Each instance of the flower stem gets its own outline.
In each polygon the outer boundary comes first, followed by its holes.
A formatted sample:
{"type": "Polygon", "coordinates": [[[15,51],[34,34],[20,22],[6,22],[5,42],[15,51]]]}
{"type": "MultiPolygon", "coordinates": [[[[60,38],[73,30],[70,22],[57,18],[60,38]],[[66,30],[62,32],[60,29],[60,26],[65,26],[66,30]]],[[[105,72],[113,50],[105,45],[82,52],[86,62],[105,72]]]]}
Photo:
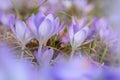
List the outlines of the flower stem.
{"type": "Polygon", "coordinates": [[[74,55],[75,49],[73,47],[72,50],[70,57],[70,59],[71,61],[74,55]]]}
{"type": "Polygon", "coordinates": [[[21,56],[21,60],[23,60],[24,54],[25,46],[22,46],[21,56]]]}
{"type": "Polygon", "coordinates": [[[42,50],[42,46],[43,45],[39,44],[39,49],[40,53],[42,50]]]}
{"type": "Polygon", "coordinates": [[[16,6],[16,5],[13,0],[11,0],[13,7],[14,8],[16,13],[19,18],[20,16],[19,11],[16,6]]]}
{"type": "Polygon", "coordinates": [[[100,60],[100,63],[102,63],[107,53],[107,48],[105,48],[105,49],[100,60]]]}
{"type": "Polygon", "coordinates": [[[94,41],[90,43],[89,48],[89,52],[88,52],[90,56],[92,52],[92,48],[94,47],[95,42],[94,41]]]}
{"type": "Polygon", "coordinates": [[[7,30],[6,28],[3,35],[3,39],[6,40],[7,38],[7,30]]]}

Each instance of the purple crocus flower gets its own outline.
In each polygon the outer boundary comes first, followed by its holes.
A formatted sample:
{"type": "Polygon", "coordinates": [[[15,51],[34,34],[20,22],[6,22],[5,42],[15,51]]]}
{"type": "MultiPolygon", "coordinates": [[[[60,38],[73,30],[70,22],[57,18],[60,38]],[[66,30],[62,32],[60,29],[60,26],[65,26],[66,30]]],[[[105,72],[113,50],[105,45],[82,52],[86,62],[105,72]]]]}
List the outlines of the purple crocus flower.
{"type": "Polygon", "coordinates": [[[112,41],[112,40],[116,38],[115,32],[112,30],[108,22],[106,22],[108,21],[103,18],[102,18],[100,19],[99,19],[95,21],[95,25],[97,32],[98,32],[101,39],[102,40],[105,42],[107,42],[107,43],[112,41]]]}
{"type": "Polygon", "coordinates": [[[6,13],[2,12],[0,14],[0,22],[4,27],[6,30],[9,29],[9,23],[11,18],[14,18],[14,15],[12,14],[7,15],[6,13]]]}
{"type": "Polygon", "coordinates": [[[20,21],[22,20],[17,20],[15,21],[11,20],[10,24],[11,30],[12,30],[14,34],[17,38],[22,44],[22,46],[25,46],[32,38],[33,40],[33,36],[29,29],[25,23],[26,22],[20,21]]]}
{"type": "Polygon", "coordinates": [[[69,26],[68,31],[69,32],[69,39],[70,39],[70,43],[73,49],[75,49],[80,46],[82,43],[87,38],[89,30],[88,26],[85,26],[85,19],[82,19],[81,23],[78,23],[77,20],[75,18],[73,18],[73,23],[69,26]],[[84,26],[85,26],[85,27],[84,26]]]}
{"type": "Polygon", "coordinates": [[[48,47],[43,47],[42,50],[38,49],[38,52],[34,52],[36,58],[39,65],[38,66],[39,69],[38,72],[39,75],[37,76],[41,79],[46,80],[51,80],[51,63],[50,65],[53,55],[54,52],[53,49],[48,49],[48,47]]]}
{"type": "Polygon", "coordinates": [[[39,42],[40,46],[44,44],[42,43],[45,43],[49,38],[53,36],[61,30],[64,25],[64,24],[63,22],[60,26],[60,20],[57,16],[57,18],[54,18],[52,14],[48,14],[46,17],[40,10],[36,15],[33,14],[27,21],[27,23],[30,29],[33,33],[39,42]]]}
{"type": "Polygon", "coordinates": [[[49,65],[54,53],[53,49],[48,49],[48,47],[43,47],[43,49],[42,50],[38,49],[38,50],[39,51],[34,53],[36,58],[38,62],[41,66],[49,65]]]}

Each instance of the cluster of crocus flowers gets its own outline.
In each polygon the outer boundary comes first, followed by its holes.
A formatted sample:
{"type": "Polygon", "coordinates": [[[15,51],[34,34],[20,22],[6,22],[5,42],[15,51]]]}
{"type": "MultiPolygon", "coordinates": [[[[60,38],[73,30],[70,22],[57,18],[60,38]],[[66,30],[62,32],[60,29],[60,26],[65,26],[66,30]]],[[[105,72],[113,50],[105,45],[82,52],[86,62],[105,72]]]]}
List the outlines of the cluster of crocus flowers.
{"type": "MultiPolygon", "coordinates": [[[[44,12],[40,10],[36,13],[37,14],[33,13],[26,19],[22,16],[23,19],[20,19],[20,17],[13,15],[5,15],[5,13],[1,13],[0,16],[0,21],[3,25],[4,29],[8,30],[9,28],[9,37],[13,34],[16,40],[14,41],[18,41],[20,46],[21,52],[19,50],[13,49],[14,45],[16,48],[16,44],[10,44],[9,43],[10,47],[0,45],[0,80],[109,80],[120,80],[119,75],[120,73],[119,68],[114,69],[107,65],[104,59],[107,58],[106,55],[109,51],[108,52],[110,46],[112,45],[107,45],[106,43],[110,42],[114,43],[113,39],[116,39],[116,35],[115,37],[112,30],[109,25],[104,18],[96,19],[92,21],[92,19],[89,24],[89,19],[85,16],[78,19],[77,16],[72,16],[72,17],[68,15],[70,18],[70,22],[68,22],[62,19],[61,15],[63,16],[67,17],[66,13],[64,13],[65,15],[60,14],[59,16],[56,14],[44,12]],[[33,56],[32,57],[28,55],[22,53],[29,53],[33,56]],[[98,56],[98,60],[95,60],[96,56],[98,56]],[[63,47],[62,42],[66,43],[63,47]],[[65,35],[61,37],[61,34],[65,34],[65,35]],[[105,41],[105,45],[101,42],[105,41]],[[20,52],[22,55],[17,54],[20,52]],[[106,47],[101,47],[100,45],[104,46],[106,47]],[[97,50],[101,52],[97,53],[97,50]],[[72,54],[70,56],[68,52],[72,54]],[[20,56],[23,59],[19,59],[20,56]],[[113,69],[114,71],[111,70],[113,69]]],[[[93,9],[91,7],[87,5],[87,0],[82,0],[80,8],[87,10],[93,9]]],[[[54,5],[55,6],[60,2],[56,0],[56,1],[53,5],[53,9],[55,8],[54,5]]],[[[45,0],[38,0],[41,4],[47,1],[45,0]]],[[[73,3],[78,1],[80,0],[74,0],[72,4],[76,4],[78,3],[73,3]]],[[[52,0],[48,0],[48,2],[52,3],[52,0]]],[[[10,37],[11,40],[14,37],[10,37]]],[[[9,42],[9,38],[7,41],[9,42]]],[[[72,1],[69,2],[72,3],[72,1]]]]}
{"type": "MultiPolygon", "coordinates": [[[[98,80],[96,79],[103,80],[119,80],[119,76],[120,70],[119,68],[113,68],[106,66],[102,66],[104,65],[96,64],[93,60],[86,57],[84,57],[78,58],[80,57],[76,56],[70,61],[68,61],[65,59],[59,62],[58,61],[60,60],[56,59],[56,62],[52,64],[50,64],[50,62],[53,56],[53,49],[48,49],[48,47],[44,47],[42,50],[43,53],[42,53],[39,55],[38,56],[39,50],[38,53],[36,51],[35,53],[37,60],[40,64],[42,66],[37,66],[37,63],[36,65],[32,64],[32,62],[28,60],[20,60],[15,58],[15,57],[8,47],[2,45],[2,46],[0,45],[1,54],[0,59],[0,65],[1,63],[0,70],[0,79],[3,80],[37,80],[41,79],[48,80],[69,80],[73,79],[78,80],[82,79],[85,80],[98,80]]],[[[63,58],[62,56],[61,58],[63,58]]]]}

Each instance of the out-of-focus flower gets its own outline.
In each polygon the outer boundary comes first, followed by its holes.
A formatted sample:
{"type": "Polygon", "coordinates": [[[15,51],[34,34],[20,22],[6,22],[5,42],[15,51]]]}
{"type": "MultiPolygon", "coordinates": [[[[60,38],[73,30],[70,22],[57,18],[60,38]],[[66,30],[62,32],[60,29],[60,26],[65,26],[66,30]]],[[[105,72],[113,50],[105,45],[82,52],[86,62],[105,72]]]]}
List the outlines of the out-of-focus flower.
{"type": "Polygon", "coordinates": [[[61,38],[61,42],[64,44],[68,44],[69,42],[69,37],[67,33],[66,33],[62,35],[61,38]]]}
{"type": "Polygon", "coordinates": [[[94,66],[96,65],[91,63],[93,62],[89,62],[91,61],[86,59],[87,58],[81,58],[81,59],[77,57],[74,58],[70,61],[66,63],[67,62],[64,62],[58,65],[56,65],[53,72],[54,72],[55,79],[60,80],[95,80],[100,74],[101,73],[99,68],[96,66],[94,66]]]}
{"type": "Polygon", "coordinates": [[[88,13],[93,10],[94,6],[94,5],[88,3],[88,0],[71,0],[73,1],[73,5],[77,7],[78,9],[82,10],[84,14],[87,13],[88,13]]]}
{"type": "Polygon", "coordinates": [[[11,18],[14,18],[14,15],[12,14],[8,15],[3,12],[1,12],[0,15],[0,22],[4,27],[6,30],[9,29],[9,23],[11,18]]]}
{"type": "Polygon", "coordinates": [[[12,4],[11,0],[0,0],[0,10],[5,11],[12,9],[12,4]]]}
{"type": "Polygon", "coordinates": [[[58,33],[60,34],[58,34],[60,39],[62,43],[66,45],[69,44],[69,39],[68,32],[64,30],[68,29],[66,27],[66,26],[58,33]]]}
{"type": "Polygon", "coordinates": [[[44,0],[36,0],[38,1],[40,5],[46,1],[44,0]]]}
{"type": "Polygon", "coordinates": [[[60,21],[58,17],[54,19],[53,15],[52,14],[48,14],[46,17],[40,10],[36,15],[33,14],[27,21],[27,23],[30,29],[33,33],[39,42],[40,46],[41,45],[46,42],[49,38],[53,36],[57,33],[63,28],[64,24],[63,22],[60,26],[60,21]]]}
{"type": "Polygon", "coordinates": [[[88,0],[73,0],[73,4],[79,9],[86,13],[91,12],[89,11],[93,10],[94,6],[92,4],[88,4],[88,0]]]}
{"type": "Polygon", "coordinates": [[[37,70],[33,69],[35,68],[31,66],[33,65],[28,62],[21,61],[23,62],[17,61],[19,62],[9,62],[13,64],[12,65],[8,65],[8,74],[11,76],[9,77],[13,79],[11,80],[37,80],[36,77],[37,79],[37,75],[35,71],[37,70]]]}
{"type": "Polygon", "coordinates": [[[33,40],[33,36],[31,32],[25,23],[26,22],[20,21],[22,20],[17,20],[13,22],[12,19],[10,23],[11,30],[12,30],[14,34],[17,38],[22,44],[22,46],[25,46],[32,38],[33,40]]]}
{"type": "Polygon", "coordinates": [[[101,76],[101,80],[119,80],[120,79],[120,75],[119,77],[120,73],[120,68],[118,67],[116,67],[104,66],[102,75],[101,76]]]}
{"type": "Polygon", "coordinates": [[[2,75],[1,75],[0,79],[3,80],[38,80],[36,78],[38,77],[35,77],[36,73],[35,70],[36,72],[35,68],[34,68],[32,63],[28,61],[24,60],[26,61],[22,61],[15,58],[15,55],[12,54],[15,52],[11,52],[9,48],[3,45],[1,46],[0,44],[0,52],[1,50],[0,57],[0,70],[3,70],[1,71],[0,71],[2,75]]]}
{"type": "Polygon", "coordinates": [[[61,3],[60,4],[58,4],[59,2],[58,0],[47,0],[46,3],[40,7],[40,10],[47,13],[55,13],[57,9],[59,9],[57,5],[61,5],[61,3]],[[56,6],[57,6],[57,7],[56,6]],[[56,7],[56,8],[55,8],[56,7]]]}
{"type": "Polygon", "coordinates": [[[119,36],[117,32],[114,31],[111,27],[109,22],[103,18],[96,20],[94,24],[95,24],[96,31],[98,34],[100,39],[109,47],[110,51],[110,53],[119,53],[119,47],[120,49],[119,45],[120,45],[118,36],[119,36]]]}
{"type": "Polygon", "coordinates": [[[70,43],[73,49],[75,49],[78,47],[82,44],[82,42],[87,38],[89,30],[88,26],[85,26],[85,19],[83,19],[81,20],[81,23],[78,23],[77,20],[75,18],[73,19],[73,23],[69,26],[68,31],[69,32],[69,39],[70,39],[70,43]],[[84,26],[85,26],[85,27],[84,26]]]}
{"type": "MultiPolygon", "coordinates": [[[[72,4],[72,1],[68,0],[48,0],[40,7],[40,11],[41,10],[44,12],[49,13],[47,14],[51,13],[58,13],[66,10],[70,8],[71,8],[72,4]]],[[[55,14],[55,15],[56,15],[57,14],[55,14]]]]}
{"type": "Polygon", "coordinates": [[[115,35],[116,37],[115,33],[111,28],[108,22],[103,18],[101,18],[102,19],[98,19],[96,22],[95,20],[95,25],[96,29],[99,34],[101,39],[106,42],[109,42],[115,39],[115,35]]]}
{"type": "Polygon", "coordinates": [[[53,49],[48,49],[48,47],[43,47],[41,51],[39,47],[38,52],[34,52],[34,54],[36,58],[39,65],[38,64],[39,71],[38,69],[39,74],[38,72],[39,75],[37,76],[41,79],[46,80],[52,80],[51,77],[51,61],[54,53],[53,49]]]}
{"type": "Polygon", "coordinates": [[[48,49],[48,47],[43,47],[43,49],[42,50],[38,49],[38,50],[39,51],[34,53],[37,60],[40,65],[43,66],[47,65],[48,66],[49,65],[54,53],[53,49],[48,49]]]}

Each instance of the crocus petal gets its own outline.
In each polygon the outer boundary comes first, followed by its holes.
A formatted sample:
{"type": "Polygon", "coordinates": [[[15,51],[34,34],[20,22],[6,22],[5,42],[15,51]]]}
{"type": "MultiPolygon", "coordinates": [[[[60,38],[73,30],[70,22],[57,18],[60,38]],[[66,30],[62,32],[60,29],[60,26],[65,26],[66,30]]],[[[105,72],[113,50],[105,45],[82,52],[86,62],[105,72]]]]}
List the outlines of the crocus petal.
{"type": "Polygon", "coordinates": [[[102,29],[104,30],[108,28],[109,25],[107,21],[103,18],[100,19],[95,22],[96,29],[98,30],[98,31],[102,29]]]}
{"type": "Polygon", "coordinates": [[[39,29],[39,34],[40,38],[43,38],[44,39],[45,37],[46,39],[51,29],[51,24],[50,20],[46,19],[48,20],[43,21],[40,26],[39,29]]]}
{"type": "Polygon", "coordinates": [[[47,52],[48,48],[49,47],[45,46],[41,49],[39,46],[38,51],[35,51],[34,54],[37,59],[38,63],[40,61],[42,61],[42,57],[44,54],[46,50],[47,52]]]}
{"type": "Polygon", "coordinates": [[[77,32],[74,36],[74,46],[72,47],[77,47],[81,45],[81,44],[86,38],[88,34],[89,28],[88,27],[84,27],[83,29],[77,32]]]}
{"type": "Polygon", "coordinates": [[[24,42],[26,43],[30,41],[30,40],[34,38],[34,37],[28,28],[26,28],[25,34],[24,39],[25,37],[25,41],[24,42]]]}
{"type": "Polygon", "coordinates": [[[60,26],[57,26],[55,30],[54,29],[54,34],[59,33],[59,31],[61,31],[64,27],[66,23],[67,22],[62,22],[60,26]]]}
{"type": "Polygon", "coordinates": [[[42,57],[42,61],[45,63],[49,63],[53,56],[53,52],[54,53],[53,49],[49,49],[51,50],[46,50],[42,57]]]}
{"type": "Polygon", "coordinates": [[[67,22],[62,22],[58,30],[58,32],[63,29],[66,23],[67,22]]]}
{"type": "Polygon", "coordinates": [[[47,15],[45,19],[47,19],[51,21],[52,23],[54,19],[54,18],[52,14],[48,14],[50,15],[47,15]]]}
{"type": "Polygon", "coordinates": [[[34,51],[34,53],[33,53],[35,57],[37,60],[38,62],[40,58],[40,56],[38,55],[38,51],[34,51]]]}
{"type": "Polygon", "coordinates": [[[19,40],[24,41],[25,31],[26,24],[23,22],[19,20],[17,20],[15,25],[16,31],[16,35],[18,39],[19,37],[19,40]]]}
{"type": "Polygon", "coordinates": [[[37,31],[38,33],[37,28],[34,22],[35,16],[33,14],[27,21],[27,23],[30,29],[35,36],[37,36],[37,31]]]}
{"type": "Polygon", "coordinates": [[[59,26],[60,20],[58,16],[55,20],[55,25],[58,26],[59,26]]]}
{"type": "Polygon", "coordinates": [[[74,15],[72,18],[72,21],[73,25],[79,25],[77,21],[77,19],[74,15]]]}
{"type": "Polygon", "coordinates": [[[80,30],[79,28],[79,24],[76,17],[72,17],[72,22],[74,27],[73,30],[74,28],[74,33],[75,33],[80,30]]]}
{"type": "Polygon", "coordinates": [[[80,29],[84,27],[86,22],[86,18],[82,18],[80,22],[78,28],[79,26],[79,30],[80,29]]]}
{"type": "Polygon", "coordinates": [[[56,31],[57,33],[59,29],[58,28],[58,27],[60,23],[60,19],[57,17],[54,22],[52,27],[53,27],[52,31],[52,35],[56,34],[56,31]]]}
{"type": "Polygon", "coordinates": [[[46,16],[42,13],[44,12],[39,11],[36,15],[35,18],[35,22],[36,26],[39,26],[44,19],[45,17],[46,16]]]}
{"type": "Polygon", "coordinates": [[[68,29],[68,32],[71,45],[73,44],[74,31],[73,30],[73,25],[71,24],[68,29]]]}
{"type": "Polygon", "coordinates": [[[5,25],[9,24],[8,23],[8,20],[7,15],[3,14],[0,14],[1,15],[0,18],[1,16],[0,22],[5,25]]]}
{"type": "Polygon", "coordinates": [[[5,29],[9,29],[9,23],[11,19],[11,17],[15,17],[14,16],[13,14],[8,15],[2,12],[0,14],[0,23],[2,23],[2,25],[3,25],[5,29]]]}
{"type": "Polygon", "coordinates": [[[15,20],[14,22],[12,18],[11,17],[9,24],[11,29],[14,34],[16,34],[15,27],[15,20]]]}

